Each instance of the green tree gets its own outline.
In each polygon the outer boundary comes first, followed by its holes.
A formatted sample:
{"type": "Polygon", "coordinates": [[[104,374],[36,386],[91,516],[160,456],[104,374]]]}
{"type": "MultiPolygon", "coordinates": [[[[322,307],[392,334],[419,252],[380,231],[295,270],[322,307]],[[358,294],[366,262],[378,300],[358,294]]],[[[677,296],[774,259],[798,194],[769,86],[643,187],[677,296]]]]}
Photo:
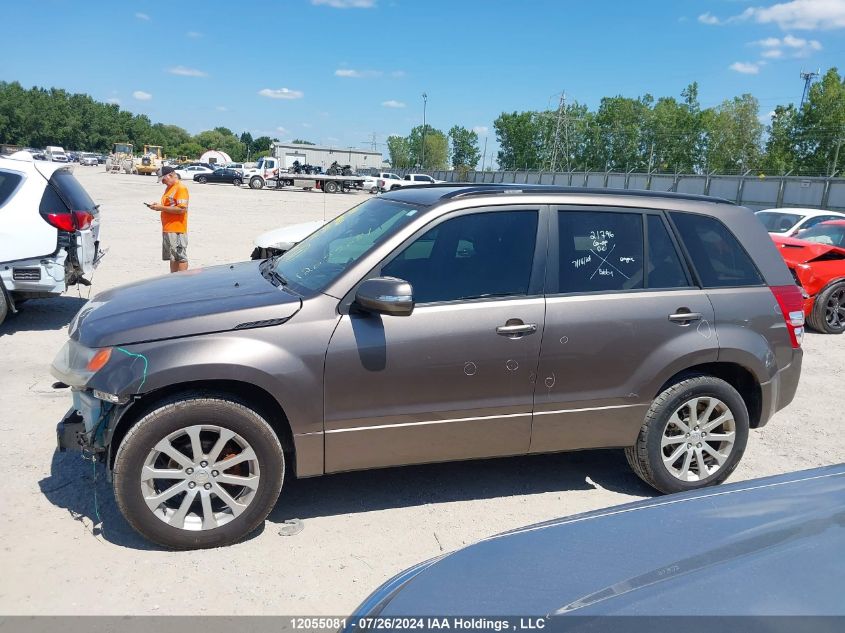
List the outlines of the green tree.
{"type": "Polygon", "coordinates": [[[262,136],[255,139],[254,140],[252,147],[253,152],[257,155],[263,152],[269,153],[270,149],[270,146],[273,141],[269,136],[262,136]]]}
{"type": "Polygon", "coordinates": [[[524,169],[539,169],[542,143],[542,129],[538,121],[537,112],[503,113],[494,121],[496,137],[500,148],[498,152],[498,161],[500,168],[505,170],[524,169]]]}
{"type": "Polygon", "coordinates": [[[741,172],[758,167],[761,163],[761,145],[764,126],[758,119],[759,107],[757,99],[749,94],[724,101],[719,107],[703,111],[703,125],[706,142],[706,169],[729,173],[741,172]]]}
{"type": "Polygon", "coordinates": [[[305,140],[299,139],[295,139],[290,143],[294,144],[311,145],[315,145],[315,143],[305,140]]]}
{"type": "Polygon", "coordinates": [[[411,167],[410,150],[407,139],[399,136],[389,136],[387,140],[388,154],[389,152],[391,166],[395,169],[405,169],[411,167]]]}
{"type": "Polygon", "coordinates": [[[800,133],[799,124],[799,113],[793,104],[786,106],[777,106],[768,129],[768,136],[763,164],[765,170],[775,173],[785,173],[799,167],[799,158],[798,154],[800,133]]]}
{"type": "Polygon", "coordinates": [[[448,135],[451,139],[451,157],[452,165],[456,168],[464,168],[475,169],[480,159],[480,151],[478,145],[478,134],[474,131],[455,125],[449,131],[448,135]]]}
{"type": "Polygon", "coordinates": [[[802,164],[818,173],[833,174],[842,170],[842,166],[845,162],[845,102],[845,83],[836,68],[830,68],[820,80],[811,86],[808,97],[800,114],[801,141],[802,147],[802,164]]]}
{"type": "Polygon", "coordinates": [[[411,166],[418,166],[422,169],[430,170],[445,169],[448,161],[448,139],[444,133],[426,124],[425,129],[425,135],[423,126],[415,126],[407,138],[411,166]],[[423,136],[424,138],[425,151],[423,153],[423,136]]]}

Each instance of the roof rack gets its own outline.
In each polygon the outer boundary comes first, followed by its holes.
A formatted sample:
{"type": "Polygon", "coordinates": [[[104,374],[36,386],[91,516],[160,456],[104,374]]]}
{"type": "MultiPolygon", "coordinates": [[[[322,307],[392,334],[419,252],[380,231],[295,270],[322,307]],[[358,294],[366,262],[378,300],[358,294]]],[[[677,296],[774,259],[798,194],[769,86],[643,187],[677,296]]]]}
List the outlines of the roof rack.
{"type": "Polygon", "coordinates": [[[736,206],[734,202],[719,197],[673,192],[639,190],[575,187],[552,185],[526,185],[506,183],[493,183],[481,185],[458,183],[444,183],[433,185],[427,187],[450,187],[456,190],[444,194],[441,199],[450,199],[482,195],[528,193],[548,193],[629,196],[665,198],[728,204],[736,206]]]}

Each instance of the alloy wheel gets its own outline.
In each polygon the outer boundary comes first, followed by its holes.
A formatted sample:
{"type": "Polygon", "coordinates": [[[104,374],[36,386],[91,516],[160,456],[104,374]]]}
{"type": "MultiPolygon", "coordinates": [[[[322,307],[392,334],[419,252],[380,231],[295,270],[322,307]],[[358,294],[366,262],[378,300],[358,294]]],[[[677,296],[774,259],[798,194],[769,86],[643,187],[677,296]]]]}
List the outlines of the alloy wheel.
{"type": "Polygon", "coordinates": [[[844,287],[831,294],[825,306],[825,320],[832,328],[839,329],[845,326],[845,287],[844,287]]]}
{"type": "Polygon", "coordinates": [[[253,449],[245,439],[233,431],[219,426],[203,424],[190,426],[172,433],[158,442],[148,454],[141,472],[141,492],[148,508],[158,519],[176,528],[195,531],[214,529],[226,524],[244,512],[256,496],[260,475],[258,459],[253,449]]]}
{"type": "Polygon", "coordinates": [[[729,458],[733,450],[736,439],[736,424],[733,414],[727,405],[716,397],[694,397],[680,406],[670,417],[664,429],[661,441],[661,448],[664,466],[670,474],[681,481],[692,482],[703,480],[715,474],[729,458]]]}

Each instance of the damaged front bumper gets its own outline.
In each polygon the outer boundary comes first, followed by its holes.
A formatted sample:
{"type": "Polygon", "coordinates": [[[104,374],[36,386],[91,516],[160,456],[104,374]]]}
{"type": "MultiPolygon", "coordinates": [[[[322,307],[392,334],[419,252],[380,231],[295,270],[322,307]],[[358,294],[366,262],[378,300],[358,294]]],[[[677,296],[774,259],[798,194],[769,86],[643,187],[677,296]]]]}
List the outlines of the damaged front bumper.
{"type": "Polygon", "coordinates": [[[73,404],[58,424],[56,428],[58,448],[59,452],[70,451],[85,451],[96,453],[105,451],[104,435],[117,406],[97,398],[90,392],[77,389],[73,389],[73,404]]]}

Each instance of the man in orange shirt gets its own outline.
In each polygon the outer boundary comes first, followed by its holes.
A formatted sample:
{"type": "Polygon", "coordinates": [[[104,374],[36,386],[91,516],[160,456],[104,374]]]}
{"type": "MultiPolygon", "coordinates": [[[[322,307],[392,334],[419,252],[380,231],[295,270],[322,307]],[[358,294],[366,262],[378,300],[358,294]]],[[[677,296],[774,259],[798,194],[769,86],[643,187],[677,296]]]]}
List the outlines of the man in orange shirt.
{"type": "Polygon", "coordinates": [[[148,208],[161,212],[162,232],[162,260],[170,262],[170,273],[188,270],[187,247],[188,243],[187,234],[187,220],[189,197],[188,189],[174,172],[174,168],[166,165],[162,170],[161,182],[167,187],[160,203],[147,203],[148,208]]]}

